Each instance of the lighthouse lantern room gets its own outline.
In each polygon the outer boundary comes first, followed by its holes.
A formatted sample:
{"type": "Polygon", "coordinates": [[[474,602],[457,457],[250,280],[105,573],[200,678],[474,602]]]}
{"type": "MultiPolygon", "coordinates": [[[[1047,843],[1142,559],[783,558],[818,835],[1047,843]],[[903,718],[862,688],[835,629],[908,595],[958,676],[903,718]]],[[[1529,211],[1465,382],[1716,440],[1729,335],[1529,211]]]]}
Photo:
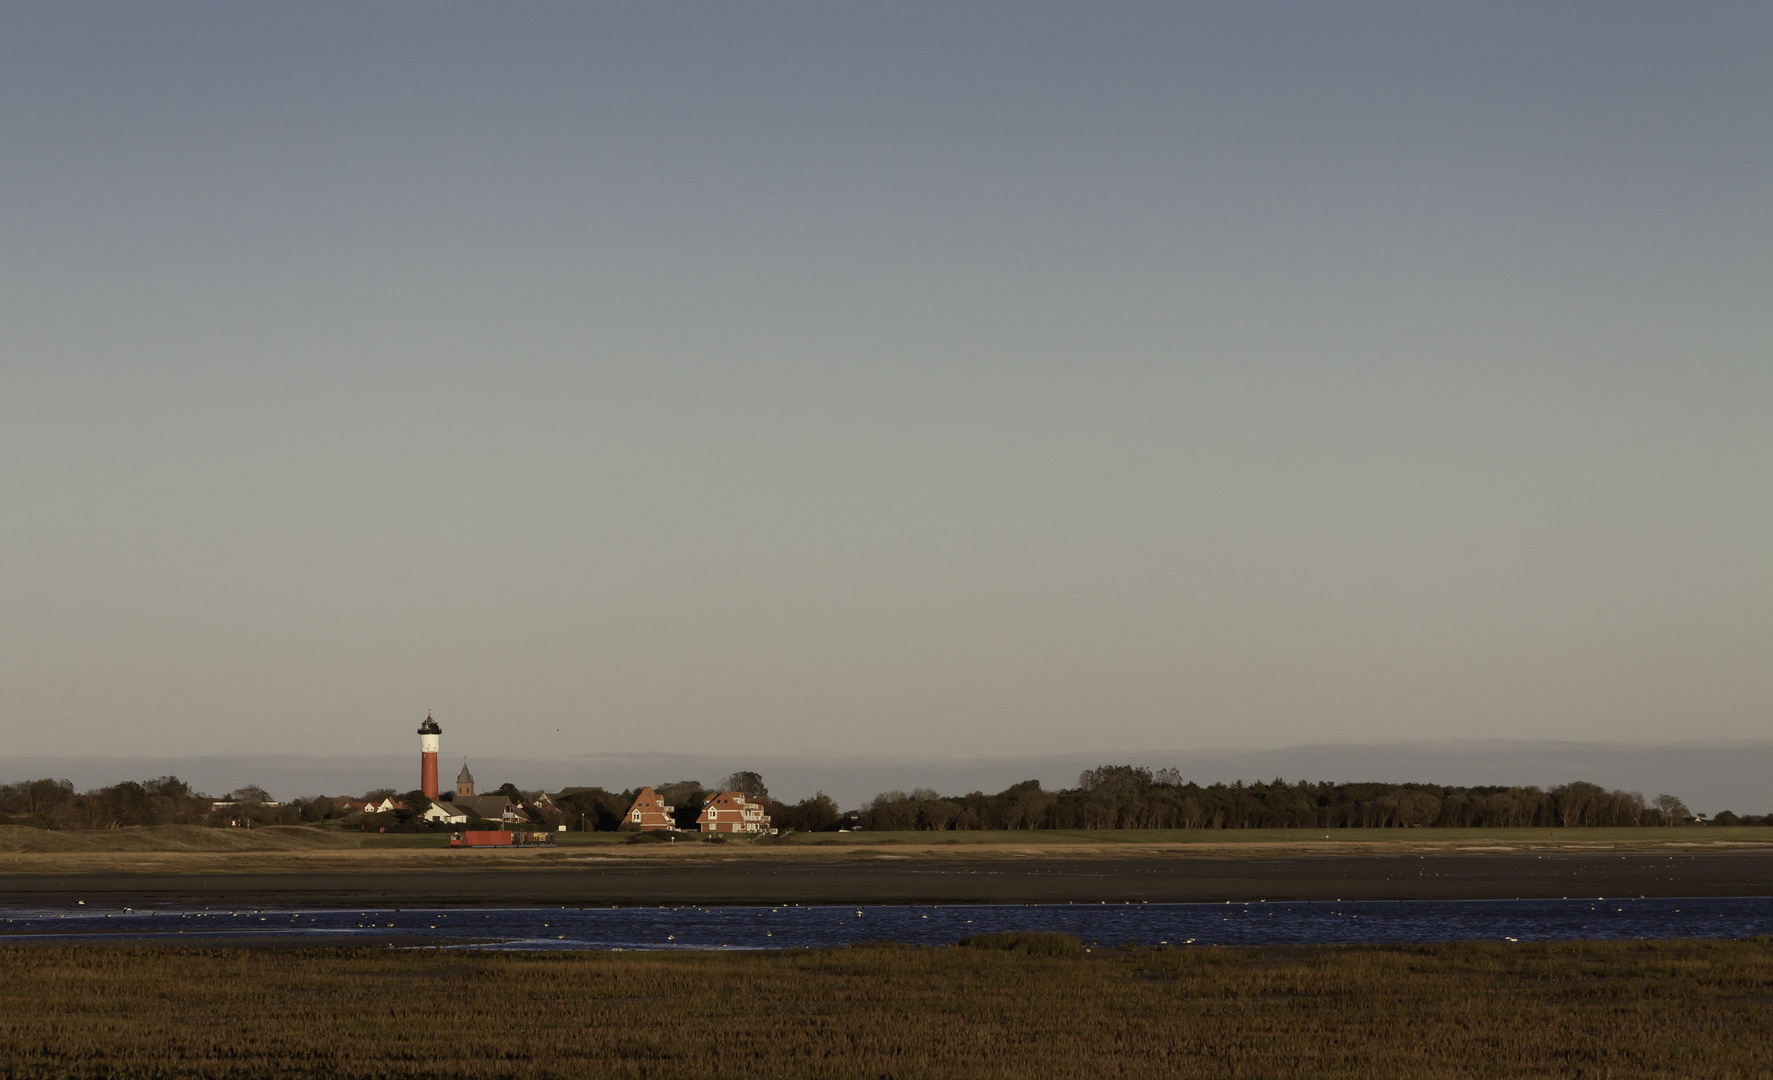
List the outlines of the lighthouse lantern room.
{"type": "Polygon", "coordinates": [[[429,714],[418,730],[421,740],[421,789],[426,798],[433,800],[438,799],[438,758],[441,727],[429,714]]]}

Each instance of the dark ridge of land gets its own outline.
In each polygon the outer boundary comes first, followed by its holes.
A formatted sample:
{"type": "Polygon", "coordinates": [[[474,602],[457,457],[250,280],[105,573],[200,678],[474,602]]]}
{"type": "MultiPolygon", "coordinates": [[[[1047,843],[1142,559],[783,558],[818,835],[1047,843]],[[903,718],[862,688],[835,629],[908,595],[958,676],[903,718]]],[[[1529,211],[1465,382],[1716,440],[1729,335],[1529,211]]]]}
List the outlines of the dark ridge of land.
{"type": "Polygon", "coordinates": [[[861,947],[757,953],[593,953],[525,955],[377,948],[0,947],[0,1057],[6,1077],[462,1077],[959,1077],[1014,1080],[1100,1080],[1105,1077],[1328,1078],[1453,1077],[1773,1078],[1773,947],[1761,942],[1668,942],[1082,950],[1074,944],[999,935],[991,947],[861,947]]]}
{"type": "Polygon", "coordinates": [[[982,857],[961,860],[908,857],[800,864],[765,861],[643,863],[616,859],[580,867],[467,864],[439,869],[223,873],[9,873],[0,878],[0,904],[74,903],[117,906],[246,904],[286,908],[368,906],[514,906],[568,904],[995,903],[1138,901],[1469,899],[1555,898],[1573,896],[1773,896],[1773,850],[1751,850],[1680,854],[1579,852],[1522,854],[1441,854],[1161,859],[982,857]]]}

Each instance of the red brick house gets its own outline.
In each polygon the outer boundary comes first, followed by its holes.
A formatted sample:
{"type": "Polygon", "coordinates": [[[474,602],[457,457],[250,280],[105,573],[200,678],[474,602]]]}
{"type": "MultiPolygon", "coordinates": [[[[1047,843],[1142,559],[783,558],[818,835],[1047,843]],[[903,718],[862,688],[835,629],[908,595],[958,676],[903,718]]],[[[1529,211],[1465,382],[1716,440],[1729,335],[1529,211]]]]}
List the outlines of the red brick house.
{"type": "Polygon", "coordinates": [[[740,792],[720,792],[707,801],[697,822],[703,833],[730,833],[767,834],[771,832],[770,821],[761,804],[740,792]]]}
{"type": "Polygon", "coordinates": [[[629,827],[638,827],[641,831],[676,830],[678,826],[674,817],[674,807],[663,803],[662,799],[650,786],[642,788],[624,820],[629,827]]]}

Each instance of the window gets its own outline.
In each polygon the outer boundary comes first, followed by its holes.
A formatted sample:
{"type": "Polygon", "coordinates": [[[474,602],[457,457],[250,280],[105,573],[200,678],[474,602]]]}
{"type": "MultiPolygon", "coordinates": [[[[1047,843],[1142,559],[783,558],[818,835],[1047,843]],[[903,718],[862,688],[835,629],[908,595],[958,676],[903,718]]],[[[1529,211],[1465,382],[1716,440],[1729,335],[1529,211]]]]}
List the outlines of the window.
{"type": "Polygon", "coordinates": [[[632,812],[632,821],[637,823],[642,820],[642,812],[637,809],[632,812]]]}

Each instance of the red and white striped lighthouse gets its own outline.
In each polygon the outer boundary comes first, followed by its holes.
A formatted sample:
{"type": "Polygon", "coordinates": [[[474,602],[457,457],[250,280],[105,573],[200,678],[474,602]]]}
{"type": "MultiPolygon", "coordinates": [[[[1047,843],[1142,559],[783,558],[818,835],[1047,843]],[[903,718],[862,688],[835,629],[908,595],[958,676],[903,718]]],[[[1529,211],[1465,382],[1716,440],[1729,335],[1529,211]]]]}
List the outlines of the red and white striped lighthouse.
{"type": "Polygon", "coordinates": [[[438,769],[439,737],[442,729],[430,715],[417,730],[421,738],[421,790],[428,799],[436,800],[439,794],[438,777],[438,769]]]}

